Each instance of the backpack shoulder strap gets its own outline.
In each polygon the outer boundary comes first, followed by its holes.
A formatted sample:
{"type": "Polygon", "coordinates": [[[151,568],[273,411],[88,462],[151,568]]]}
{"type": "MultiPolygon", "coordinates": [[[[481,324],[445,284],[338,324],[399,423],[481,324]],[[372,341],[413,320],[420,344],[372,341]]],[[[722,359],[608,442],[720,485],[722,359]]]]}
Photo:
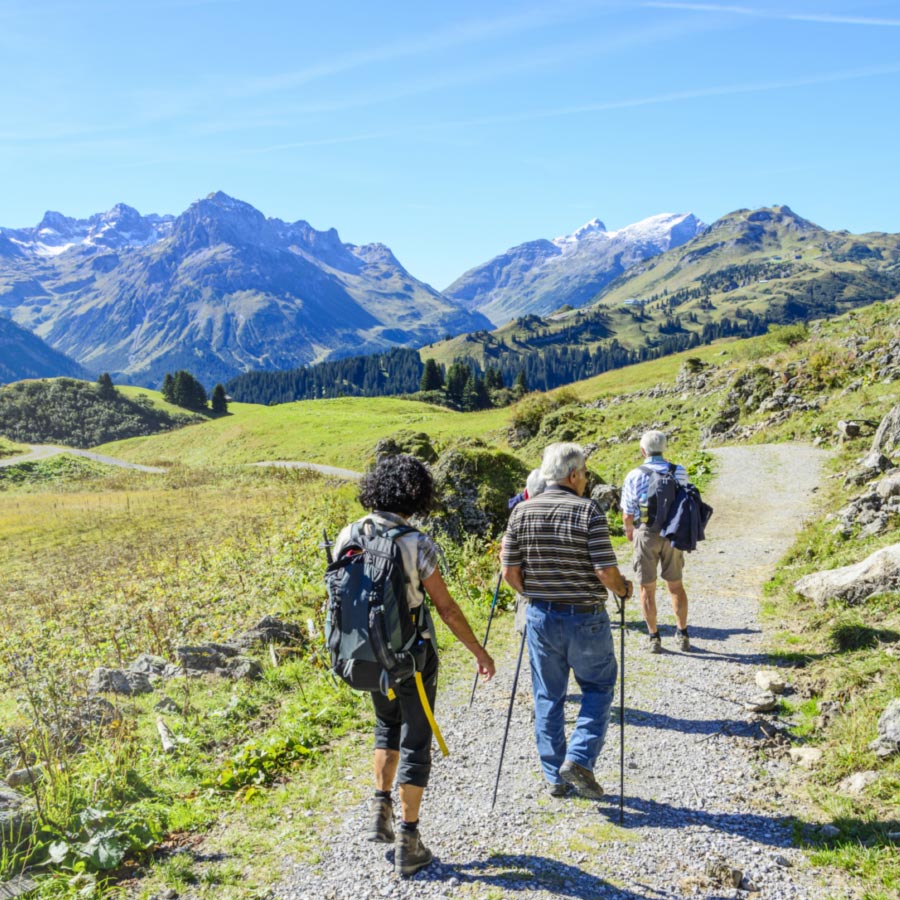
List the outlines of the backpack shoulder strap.
{"type": "Polygon", "coordinates": [[[669,473],[674,477],[676,473],[677,469],[677,465],[674,463],[669,462],[671,463],[668,464],[669,468],[669,473]]]}
{"type": "Polygon", "coordinates": [[[394,527],[393,527],[384,533],[384,536],[392,540],[394,540],[407,534],[414,533],[419,533],[418,529],[408,525],[399,525],[394,527]]]}

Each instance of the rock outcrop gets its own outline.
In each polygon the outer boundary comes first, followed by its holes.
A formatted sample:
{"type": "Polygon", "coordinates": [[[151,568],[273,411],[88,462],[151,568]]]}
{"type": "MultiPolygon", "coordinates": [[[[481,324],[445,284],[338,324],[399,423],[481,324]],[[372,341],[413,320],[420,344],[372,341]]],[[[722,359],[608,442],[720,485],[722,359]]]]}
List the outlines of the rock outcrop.
{"type": "Polygon", "coordinates": [[[824,605],[831,600],[837,600],[849,605],[857,605],[872,597],[885,592],[900,590],[900,544],[895,544],[876,551],[859,563],[831,570],[808,574],[794,583],[794,591],[818,605],[824,605]]]}

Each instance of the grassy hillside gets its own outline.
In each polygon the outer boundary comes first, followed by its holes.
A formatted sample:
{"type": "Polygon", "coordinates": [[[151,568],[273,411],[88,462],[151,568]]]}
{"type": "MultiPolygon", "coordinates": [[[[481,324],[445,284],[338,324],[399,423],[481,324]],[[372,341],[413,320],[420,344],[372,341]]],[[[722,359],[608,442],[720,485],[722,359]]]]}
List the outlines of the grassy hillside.
{"type": "Polygon", "coordinates": [[[422,347],[422,360],[431,357],[448,366],[454,359],[471,359],[482,367],[502,365],[513,372],[525,357],[569,350],[596,352],[610,347],[613,341],[645,359],[726,333],[759,333],[767,323],[787,323],[831,316],[870,303],[890,299],[900,293],[900,235],[876,233],[863,235],[826,231],[798,216],[785,206],[751,211],[742,209],[720,219],[706,232],[682,246],[637,265],[608,286],[588,306],[544,317],[526,316],[492,332],[478,332],[422,347]]]}
{"type": "MultiPolygon", "coordinates": [[[[661,427],[672,436],[672,456],[687,461],[699,479],[710,473],[703,442],[790,440],[818,443],[834,450],[833,469],[820,488],[820,516],[805,526],[769,588],[768,611],[776,662],[790,667],[795,690],[783,707],[787,739],[814,743],[825,752],[823,765],[798,786],[840,827],[840,838],[815,853],[866,878],[873,898],[887,898],[900,879],[895,848],[888,838],[900,793],[900,760],[877,761],[866,747],[885,699],[900,692],[895,633],[900,633],[900,595],[889,595],[860,609],[813,609],[796,598],[790,586],[803,573],[853,561],[898,538],[900,521],[878,535],[837,535],[825,516],[848,501],[842,476],[867,449],[871,433],[843,443],[835,427],[839,419],[879,420],[900,398],[900,301],[870,305],[832,321],[776,329],[752,340],[726,341],[599,376],[547,395],[532,394],[510,409],[463,414],[404,400],[341,399],[262,407],[233,404],[230,414],[171,432],[104,445],[102,452],[168,467],[162,476],[87,468],[71,472],[62,486],[46,477],[47,460],[31,476],[0,488],[0,581],[4,589],[0,729],[20,742],[0,743],[0,759],[9,770],[27,759],[45,761],[49,775],[38,790],[47,827],[33,849],[39,860],[52,840],[66,839],[74,849],[39,889],[42,897],[74,896],[85,887],[81,865],[102,889],[104,878],[76,856],[91,838],[77,819],[90,807],[110,810],[106,823],[133,860],[167,839],[172,846],[207,829],[235,807],[245,831],[228,860],[210,861],[204,871],[211,892],[264,891],[282,854],[282,791],[269,786],[289,777],[311,822],[330,818],[342,751],[341,736],[368,723],[365,704],[334,687],[323,671],[321,652],[322,558],[318,545],[323,527],[331,533],[358,512],[353,489],[307,473],[252,469],[238,464],[266,459],[301,459],[362,469],[378,439],[399,430],[426,431],[436,443],[476,436],[510,449],[531,466],[549,441],[572,438],[589,445],[593,472],[616,484],[637,460],[637,438],[646,427],[661,427]],[[118,699],[116,722],[78,734],[87,752],[72,751],[66,708],[83,700],[87,674],[93,666],[126,664],[143,651],[171,657],[180,643],[228,638],[266,613],[281,615],[318,633],[294,658],[262,655],[263,677],[254,683],[179,678],[164,687],[179,709],[166,717],[174,733],[188,741],[169,756],[158,750],[156,696],[118,699]],[[851,802],[836,789],[841,777],[864,768],[878,770],[879,782],[851,802]],[[827,726],[814,726],[814,716],[835,701],[842,713],[827,726]],[[798,400],[778,406],[781,389],[798,400]]],[[[452,591],[481,634],[496,576],[496,543],[470,540],[461,546],[445,543],[452,591]]],[[[171,854],[154,869],[161,884],[185,892],[194,874],[186,854],[171,854]]],[[[290,838],[303,846],[306,831],[298,827],[290,838]]],[[[163,404],[156,394],[141,390],[155,407],[163,404]]]]}
{"type": "Polygon", "coordinates": [[[508,414],[505,409],[466,414],[427,404],[390,398],[342,398],[333,400],[306,401],[269,407],[232,403],[226,417],[169,433],[106,444],[99,448],[99,452],[146,464],[167,465],[177,462],[189,465],[220,465],[272,460],[300,460],[357,469],[366,466],[378,438],[402,429],[427,432],[439,442],[458,437],[500,436],[508,414]]]}
{"type": "Polygon", "coordinates": [[[0,389],[0,434],[23,443],[46,444],[60,443],[75,447],[84,448],[117,438],[150,434],[179,427],[192,422],[201,421],[202,417],[168,405],[154,404],[142,391],[123,393],[111,388],[103,389],[96,383],[67,378],[15,382],[0,389]]]}

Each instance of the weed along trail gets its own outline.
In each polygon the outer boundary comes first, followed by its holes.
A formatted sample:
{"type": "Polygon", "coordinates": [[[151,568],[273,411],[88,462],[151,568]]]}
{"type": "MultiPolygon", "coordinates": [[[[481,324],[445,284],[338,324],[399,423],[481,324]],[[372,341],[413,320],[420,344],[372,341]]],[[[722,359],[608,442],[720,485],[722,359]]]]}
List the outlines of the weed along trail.
{"type": "MultiPolygon", "coordinates": [[[[406,881],[392,871],[393,847],[361,840],[367,814],[358,797],[370,794],[370,738],[365,737],[335,790],[333,815],[321,830],[313,856],[286,860],[284,879],[273,895],[286,900],[401,898],[579,898],[761,897],[770,900],[858,896],[833,873],[813,866],[793,843],[797,825],[805,823],[804,812],[782,796],[786,780],[796,777],[786,762],[762,756],[760,718],[744,709],[748,699],[758,693],[753,677],[766,664],[758,612],[762,586],[810,509],[824,454],[803,445],[726,447],[715,452],[719,473],[706,498],[716,509],[705,543],[686,559],[685,583],[690,601],[691,653],[676,652],[668,597],[659,596],[663,654],[650,655],[636,602],[630,603],[626,624],[625,778],[624,825],[619,825],[619,723],[616,711],[595,773],[608,794],[604,801],[551,797],[544,788],[533,739],[527,652],[519,680],[496,807],[491,811],[491,797],[518,649],[510,614],[500,618],[490,642],[499,668],[494,682],[480,686],[469,709],[470,671],[442,681],[436,712],[451,754],[444,759],[438,753],[422,810],[421,831],[436,858],[433,864],[406,881]]],[[[570,727],[578,707],[569,702],[566,715],[570,727]]]]}

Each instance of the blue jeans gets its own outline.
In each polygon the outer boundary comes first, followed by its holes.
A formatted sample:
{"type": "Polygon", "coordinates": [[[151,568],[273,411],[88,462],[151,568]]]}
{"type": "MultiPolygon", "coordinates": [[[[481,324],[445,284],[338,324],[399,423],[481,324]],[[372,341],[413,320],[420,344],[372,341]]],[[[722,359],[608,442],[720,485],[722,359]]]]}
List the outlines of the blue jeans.
{"type": "Polygon", "coordinates": [[[531,668],[535,716],[536,741],[544,776],[550,783],[560,783],[559,769],[566,758],[592,771],[604,742],[613,701],[617,670],[608,614],[604,611],[572,614],[564,611],[546,610],[530,604],[527,611],[527,638],[531,668]],[[564,707],[570,670],[582,691],[580,711],[568,745],[566,741],[564,707]]]}

